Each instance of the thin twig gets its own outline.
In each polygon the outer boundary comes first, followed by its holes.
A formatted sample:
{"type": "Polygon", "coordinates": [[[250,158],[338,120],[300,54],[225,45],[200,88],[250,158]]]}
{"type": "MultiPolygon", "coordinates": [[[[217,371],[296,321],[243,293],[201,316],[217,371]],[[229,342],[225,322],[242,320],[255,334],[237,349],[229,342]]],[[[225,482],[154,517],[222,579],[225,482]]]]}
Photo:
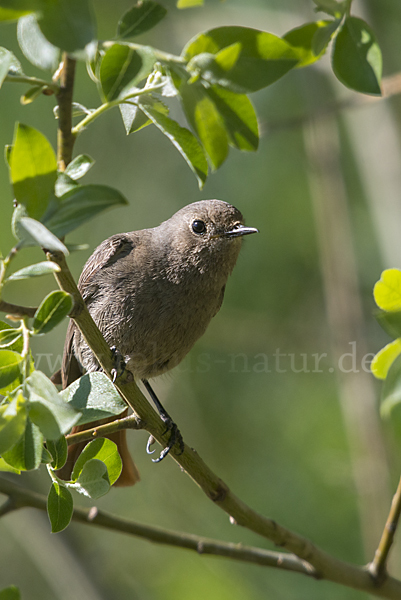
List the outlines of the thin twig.
{"type": "Polygon", "coordinates": [[[3,301],[0,301],[0,312],[4,312],[13,316],[18,317],[22,317],[26,316],[31,318],[35,315],[37,308],[35,307],[28,307],[14,304],[3,301]]]}
{"type": "MultiPolygon", "coordinates": [[[[315,572],[309,566],[293,555],[284,553],[270,551],[255,547],[245,546],[241,544],[231,543],[181,532],[176,532],[116,517],[95,507],[88,509],[75,507],[72,518],[75,521],[96,526],[146,539],[153,542],[192,550],[200,554],[205,554],[221,556],[244,562],[248,562],[260,565],[298,572],[313,577],[315,572]]],[[[33,507],[47,511],[47,501],[46,497],[16,485],[8,480],[0,477],[0,492],[9,496],[7,500],[2,507],[11,507],[2,514],[24,507],[33,507]]]]}
{"type": "Polygon", "coordinates": [[[85,441],[92,440],[98,437],[103,437],[121,430],[128,429],[140,430],[144,428],[144,423],[135,415],[131,415],[124,418],[115,420],[110,423],[99,425],[93,428],[65,436],[69,446],[70,445],[85,441]]]}
{"type": "Polygon", "coordinates": [[[386,567],[389,553],[394,541],[394,538],[401,513],[401,477],[395,494],[393,498],[389,514],[377,549],[373,560],[369,566],[369,572],[376,581],[380,581],[386,574],[386,567]]]}

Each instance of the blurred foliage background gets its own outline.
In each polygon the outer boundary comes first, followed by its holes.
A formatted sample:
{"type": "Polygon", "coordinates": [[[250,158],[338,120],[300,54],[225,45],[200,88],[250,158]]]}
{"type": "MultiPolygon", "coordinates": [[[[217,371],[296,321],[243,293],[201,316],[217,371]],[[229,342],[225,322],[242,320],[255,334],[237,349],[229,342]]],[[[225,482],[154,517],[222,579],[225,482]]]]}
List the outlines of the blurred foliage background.
{"type": "MultiPolygon", "coordinates": [[[[208,181],[201,192],[182,158],[154,126],[126,138],[118,109],[108,112],[79,137],[74,154],[89,153],[97,162],[84,182],[110,184],[126,195],[131,205],[105,214],[70,236],[69,242],[88,243],[91,250],[72,254],[68,261],[76,278],[93,248],[113,233],[156,226],[185,204],[204,198],[218,198],[236,205],[260,234],[247,240],[227,288],[223,309],[182,365],[153,384],[187,441],[243,500],[262,513],[305,536],[341,559],[363,563],[371,558],[382,528],[400,468],[399,442],[388,425],[378,422],[379,385],[361,368],[361,356],[376,352],[388,339],[375,322],[372,289],[383,267],[401,267],[400,136],[401,106],[399,98],[368,101],[338,84],[330,70],[328,56],[311,68],[294,71],[270,87],[252,96],[260,120],[261,142],[257,154],[231,151],[228,161],[208,181]],[[350,97],[356,106],[322,115],[325,108],[350,97]],[[317,369],[315,355],[323,355],[317,369]]],[[[294,574],[210,558],[73,523],[65,532],[52,536],[46,516],[26,508],[1,520],[0,587],[18,584],[24,599],[146,600],[305,599],[362,599],[366,595],[325,582],[315,582],[294,574]]],[[[115,514],[144,523],[269,548],[268,542],[230,524],[226,515],[213,506],[169,458],[155,466],[145,452],[146,432],[132,432],[128,439],[143,479],[135,488],[113,490],[96,505],[115,514]]],[[[205,7],[178,12],[172,0],[162,0],[170,15],[140,42],[177,54],[197,32],[224,24],[257,27],[279,35],[316,17],[311,0],[231,0],[224,3],[207,0],[205,7]]],[[[396,0],[353,2],[353,13],[367,20],[377,35],[384,56],[384,76],[401,71],[401,4],[396,0]]],[[[19,120],[41,130],[56,145],[56,126],[52,116],[53,98],[41,97],[28,107],[19,105],[23,86],[6,84],[0,98],[0,146],[11,143],[15,121],[19,120]]],[[[66,329],[59,327],[42,342],[35,339],[36,365],[50,375],[59,365],[66,329]]],[[[130,0],[95,0],[100,38],[112,38],[119,16],[131,6],[130,0]]],[[[5,163],[0,169],[1,206],[0,247],[4,254],[14,244],[10,229],[12,195],[5,163]]],[[[17,282],[7,291],[7,300],[24,303],[29,289],[29,303],[38,302],[55,286],[50,277],[45,280],[17,282]]],[[[81,63],[77,76],[75,100],[91,108],[99,104],[96,90],[81,63]]],[[[25,66],[26,62],[15,42],[15,23],[1,27],[1,45],[11,49],[25,66]]],[[[27,484],[46,494],[50,483],[45,473],[24,475],[27,484]]],[[[16,258],[15,269],[43,258],[39,249],[27,249],[16,258]]],[[[395,548],[391,572],[401,577],[400,551],[395,548]]]]}

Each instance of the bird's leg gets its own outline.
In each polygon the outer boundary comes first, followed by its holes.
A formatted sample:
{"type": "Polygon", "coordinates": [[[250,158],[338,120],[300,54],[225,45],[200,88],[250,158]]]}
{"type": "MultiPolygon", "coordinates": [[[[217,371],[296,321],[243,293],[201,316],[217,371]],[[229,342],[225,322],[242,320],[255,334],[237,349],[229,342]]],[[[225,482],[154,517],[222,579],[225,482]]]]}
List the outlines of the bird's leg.
{"type": "MultiPolygon", "coordinates": [[[[159,462],[168,454],[177,441],[179,443],[181,454],[184,450],[184,444],[182,436],[177,426],[162,405],[156,395],[148,380],[142,378],[142,381],[152,400],[156,407],[161,419],[166,426],[166,431],[163,433],[171,432],[171,434],[167,446],[161,451],[160,456],[156,459],[152,459],[153,462],[159,462]]],[[[147,445],[147,453],[151,455],[154,451],[149,449],[155,441],[154,437],[150,435],[147,445]]]]}
{"type": "Polygon", "coordinates": [[[124,358],[116,346],[112,346],[110,349],[113,355],[114,366],[111,371],[112,379],[113,384],[116,381],[117,377],[121,376],[124,372],[126,368],[126,364],[124,358]]]}

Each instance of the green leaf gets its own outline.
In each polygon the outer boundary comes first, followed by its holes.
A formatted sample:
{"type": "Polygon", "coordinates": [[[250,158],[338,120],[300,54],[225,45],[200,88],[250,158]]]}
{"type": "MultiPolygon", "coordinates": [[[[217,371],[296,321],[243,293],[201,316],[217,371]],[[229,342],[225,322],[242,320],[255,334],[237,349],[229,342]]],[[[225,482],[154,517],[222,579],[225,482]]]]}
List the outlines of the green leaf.
{"type": "Polygon", "coordinates": [[[42,261],[44,262],[37,263],[21,269],[15,272],[8,277],[6,281],[15,281],[54,273],[60,271],[60,267],[56,263],[49,261],[42,261]]]}
{"type": "Polygon", "coordinates": [[[64,291],[58,290],[50,293],[42,302],[35,313],[33,323],[33,334],[37,335],[46,333],[52,330],[56,326],[68,315],[72,308],[73,304],[72,296],[64,291]]]}
{"type": "MultiPolygon", "coordinates": [[[[110,485],[107,468],[103,461],[96,459],[91,459],[84,464],[78,478],[75,483],[68,484],[68,487],[74,489],[79,493],[91,498],[96,499],[107,493],[110,489],[110,485]]],[[[90,445],[88,444],[85,449],[90,445]]],[[[81,458],[82,454],[78,457],[81,458]]]]}
{"type": "MultiPolygon", "coordinates": [[[[0,321],[0,334],[2,341],[6,337],[7,337],[5,332],[7,331],[11,331],[15,334],[16,329],[7,323],[4,323],[4,321],[0,321]]],[[[8,349],[21,354],[23,346],[23,342],[22,339],[16,339],[13,343],[8,349]]]]}
{"type": "Polygon", "coordinates": [[[96,372],[86,374],[72,383],[64,390],[60,392],[60,396],[71,406],[82,414],[77,424],[80,425],[94,421],[114,416],[117,416],[126,410],[127,406],[108,377],[103,373],[96,372]]]}
{"type": "Polygon", "coordinates": [[[190,85],[182,81],[179,90],[181,99],[186,116],[193,129],[197,134],[215,170],[226,160],[228,153],[228,139],[222,118],[214,103],[205,89],[201,84],[197,83],[190,85]]]}
{"type": "Polygon", "coordinates": [[[12,60],[12,53],[7,50],[6,48],[0,47],[0,88],[4,80],[8,74],[9,70],[12,60]]]}
{"type": "Polygon", "coordinates": [[[125,39],[139,35],[155,27],[167,14],[167,10],[161,5],[151,0],[143,0],[127,11],[119,21],[117,31],[117,36],[121,39],[125,39]]]}
{"type": "Polygon", "coordinates": [[[401,353],[401,338],[399,338],[388,344],[377,353],[373,359],[370,367],[373,374],[376,378],[381,379],[385,379],[391,366],[396,359],[401,353]]]}
{"type": "Polygon", "coordinates": [[[380,412],[382,417],[386,418],[390,417],[394,408],[401,403],[401,356],[398,356],[389,369],[382,391],[380,412]]]}
{"type": "Polygon", "coordinates": [[[257,117],[251,102],[246,95],[237,94],[217,86],[213,86],[206,91],[213,101],[219,113],[223,120],[226,131],[228,135],[230,145],[242,151],[257,151],[259,140],[257,117]]]}
{"type": "Polygon", "coordinates": [[[41,31],[37,19],[35,15],[31,14],[19,19],[17,27],[17,34],[18,42],[22,51],[25,56],[32,64],[41,69],[53,72],[55,71],[60,61],[60,50],[48,41],[41,31]]]}
{"type": "MultiPolygon", "coordinates": [[[[0,457],[0,472],[8,472],[16,474],[21,474],[21,470],[11,467],[4,459],[0,457]]],[[[0,598],[1,600],[1,596],[0,594],[0,598]]]]}
{"type": "Polygon", "coordinates": [[[380,280],[374,285],[374,299],[379,308],[386,311],[397,311],[401,310],[401,270],[397,269],[387,269],[382,272],[380,280]]]}
{"type": "Polygon", "coordinates": [[[107,438],[98,438],[87,444],[75,463],[72,475],[72,480],[82,482],[82,478],[81,476],[86,464],[94,459],[101,461],[107,466],[108,480],[111,486],[119,477],[122,469],[122,463],[121,458],[118,452],[117,446],[114,442],[107,438]]]}
{"type": "Polygon", "coordinates": [[[222,49],[237,43],[241,43],[241,52],[234,66],[229,72],[230,81],[237,86],[239,91],[248,92],[256,91],[271,84],[284,75],[297,64],[298,58],[296,53],[287,42],[270,33],[249,28],[234,26],[216,28],[196,36],[185,47],[182,52],[182,56],[188,61],[196,55],[203,53],[218,54],[222,49]]]}
{"type": "Polygon", "coordinates": [[[62,468],[66,462],[68,454],[68,447],[66,439],[64,435],[56,440],[46,440],[46,445],[51,455],[53,460],[51,464],[52,468],[57,470],[62,468]]]}
{"type": "MultiPolygon", "coordinates": [[[[0,348],[11,347],[15,348],[16,343],[20,340],[22,333],[21,329],[16,329],[9,327],[11,328],[0,330],[0,348]]],[[[21,350],[22,352],[22,346],[23,342],[21,338],[21,350]]]]}
{"type": "Polygon", "coordinates": [[[49,452],[43,445],[42,450],[41,464],[49,464],[53,462],[53,458],[50,452],[49,452]]]}
{"type": "Polygon", "coordinates": [[[124,44],[113,44],[107,51],[104,56],[101,63],[99,72],[100,82],[104,98],[107,102],[124,96],[124,91],[131,87],[147,76],[152,71],[147,72],[142,68],[144,67],[143,58],[139,52],[124,44]]]}
{"type": "Polygon", "coordinates": [[[200,77],[204,80],[211,84],[217,84],[238,93],[243,91],[242,86],[237,84],[236,77],[232,78],[231,76],[233,68],[237,62],[242,48],[240,43],[236,43],[224,48],[216,54],[206,53],[202,53],[194,56],[189,62],[187,66],[188,72],[192,74],[191,83],[200,77]]]}
{"type": "Polygon", "coordinates": [[[346,86],[358,92],[376,95],[381,95],[382,55],[374,33],[365,21],[355,17],[347,17],[335,40],[332,58],[333,71],[338,79],[346,86]]]}
{"type": "Polygon", "coordinates": [[[43,215],[48,205],[50,195],[55,184],[57,173],[57,161],[52,147],[44,135],[37,130],[29,126],[17,123],[14,135],[13,146],[11,157],[11,168],[10,173],[16,199],[19,203],[24,205],[30,217],[37,219],[43,215]]]}
{"type": "MultiPolygon", "coordinates": [[[[124,104],[119,104],[119,107],[127,135],[135,132],[152,123],[140,109],[139,103],[150,107],[162,114],[168,115],[169,111],[168,107],[160,100],[150,95],[143,96],[139,99],[132,98],[131,102],[124,104]]],[[[133,92],[135,88],[131,88],[128,92],[128,96],[132,89],[133,92]]]]}
{"type": "Polygon", "coordinates": [[[69,524],[71,520],[73,512],[73,500],[70,491],[63,485],[58,482],[53,481],[48,497],[47,510],[52,529],[52,533],[56,533],[65,529],[69,524]]]}
{"type": "Polygon", "coordinates": [[[79,50],[83,50],[87,44],[96,38],[96,24],[92,8],[89,0],[53,0],[50,2],[46,2],[44,9],[40,14],[38,21],[40,29],[50,43],[65,51],[70,53],[79,50]]]}
{"type": "Polygon", "coordinates": [[[41,463],[43,444],[43,437],[38,427],[32,423],[28,417],[26,424],[25,431],[14,446],[2,455],[4,459],[9,465],[18,470],[26,471],[38,469],[41,463]]]}
{"type": "Polygon", "coordinates": [[[113,188],[102,185],[80,185],[68,192],[60,198],[61,201],[58,210],[45,220],[46,226],[56,235],[60,237],[65,235],[78,227],[104,210],[119,205],[124,205],[128,204],[127,200],[120,192],[113,188]]]}
{"type": "MultiPolygon", "coordinates": [[[[59,198],[72,190],[77,188],[80,185],[65,172],[59,172],[57,178],[54,191],[55,191],[55,197],[59,198]]],[[[53,215],[57,210],[58,206],[55,211],[53,211],[49,214],[53,215]]],[[[51,218],[47,216],[44,219],[45,222],[47,218],[51,218]]]]}
{"type": "Polygon", "coordinates": [[[31,88],[22,96],[20,100],[22,105],[27,105],[32,103],[35,99],[41,95],[44,89],[46,89],[46,86],[42,85],[43,86],[35,86],[31,88]]]}
{"type": "Polygon", "coordinates": [[[0,350],[0,394],[1,390],[13,382],[18,379],[21,373],[21,364],[23,360],[22,356],[18,353],[11,350],[0,350]]]}
{"type": "Polygon", "coordinates": [[[26,380],[26,385],[29,392],[29,404],[30,416],[35,423],[40,427],[47,440],[52,440],[59,439],[61,435],[70,430],[80,419],[81,413],[72,406],[67,403],[59,393],[56,387],[46,375],[39,371],[35,370],[26,380]],[[43,422],[44,409],[47,410],[46,418],[48,419],[47,423],[43,422]],[[54,434],[50,429],[53,428],[54,434]]]}
{"type": "MultiPolygon", "coordinates": [[[[69,254],[68,250],[64,244],[51,232],[47,228],[47,227],[38,221],[29,217],[14,218],[13,224],[14,233],[19,240],[23,240],[25,245],[37,245],[52,252],[60,251],[65,255],[69,254]]],[[[15,213],[22,207],[17,207],[14,212],[15,213]]]]}
{"type": "Polygon", "coordinates": [[[298,55],[299,61],[295,68],[304,67],[313,63],[319,59],[324,54],[326,47],[330,40],[329,36],[326,44],[317,54],[314,50],[314,40],[319,30],[326,29],[328,24],[332,24],[332,21],[318,21],[314,22],[308,23],[300,27],[293,29],[283,36],[283,39],[289,43],[298,55]]]}
{"type": "Polygon", "coordinates": [[[95,162],[93,158],[85,154],[81,154],[74,158],[69,164],[66,169],[64,173],[74,180],[80,179],[88,172],[95,162]]]}
{"type": "Polygon", "coordinates": [[[202,188],[207,178],[208,167],[204,152],[198,141],[188,129],[182,127],[176,122],[152,107],[140,104],[140,108],[144,113],[154,124],[173,144],[183,157],[197,178],[200,188],[202,188]]]}
{"type": "Polygon", "coordinates": [[[183,9],[196,7],[203,6],[204,4],[204,0],[177,0],[177,4],[176,5],[178,9],[183,9]]]}
{"type": "Polygon", "coordinates": [[[12,399],[10,403],[1,405],[0,408],[0,454],[2,455],[16,444],[23,434],[25,429],[27,418],[26,402],[21,393],[20,393],[12,399]]]}
{"type": "Polygon", "coordinates": [[[21,600],[21,597],[19,589],[15,586],[10,586],[0,591],[0,600],[21,600]]]}

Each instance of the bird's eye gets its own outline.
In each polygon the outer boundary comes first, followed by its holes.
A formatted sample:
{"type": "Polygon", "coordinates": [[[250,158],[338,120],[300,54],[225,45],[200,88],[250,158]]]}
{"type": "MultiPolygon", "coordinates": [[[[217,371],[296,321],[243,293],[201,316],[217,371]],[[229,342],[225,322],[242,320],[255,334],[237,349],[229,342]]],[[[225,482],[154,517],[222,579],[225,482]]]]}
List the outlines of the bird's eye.
{"type": "Polygon", "coordinates": [[[206,231],[206,227],[205,223],[201,220],[194,220],[192,224],[192,229],[194,233],[199,234],[203,233],[206,231]]]}

